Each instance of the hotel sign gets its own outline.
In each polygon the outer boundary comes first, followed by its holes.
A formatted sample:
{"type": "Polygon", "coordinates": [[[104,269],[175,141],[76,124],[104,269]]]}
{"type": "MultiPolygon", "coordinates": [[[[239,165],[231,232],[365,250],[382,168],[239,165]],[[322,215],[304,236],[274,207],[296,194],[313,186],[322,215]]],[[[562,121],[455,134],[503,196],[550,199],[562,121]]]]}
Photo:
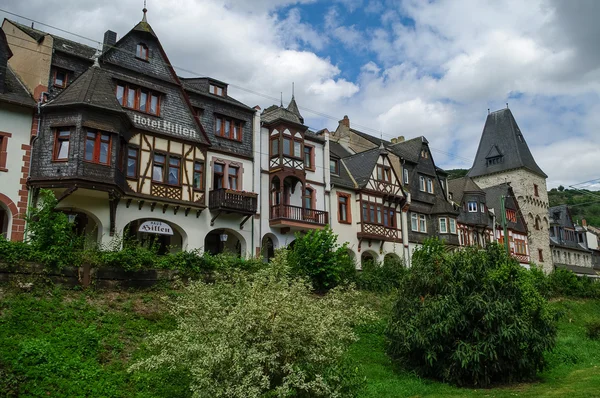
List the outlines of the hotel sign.
{"type": "Polygon", "coordinates": [[[163,235],[168,235],[172,236],[173,232],[172,228],[168,224],[158,221],[147,221],[142,223],[139,228],[139,232],[149,233],[163,235]]]}
{"type": "Polygon", "coordinates": [[[144,126],[163,131],[171,134],[182,135],[188,137],[196,137],[197,135],[196,130],[187,128],[177,123],[173,123],[165,120],[156,120],[136,114],[134,116],[134,123],[144,126]]]}

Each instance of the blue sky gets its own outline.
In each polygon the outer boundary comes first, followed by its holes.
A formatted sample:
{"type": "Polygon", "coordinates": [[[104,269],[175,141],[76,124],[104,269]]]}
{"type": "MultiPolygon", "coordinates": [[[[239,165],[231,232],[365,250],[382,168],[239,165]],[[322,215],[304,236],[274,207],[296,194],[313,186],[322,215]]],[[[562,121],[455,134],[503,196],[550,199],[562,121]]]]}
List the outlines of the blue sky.
{"type": "MultiPolygon", "coordinates": [[[[283,93],[285,102],[289,101],[293,81],[297,101],[310,127],[336,129],[338,120],[348,114],[352,126],[388,138],[425,136],[429,141],[438,165],[445,168],[470,167],[488,111],[503,108],[508,103],[540,167],[549,175],[548,188],[600,178],[600,55],[596,41],[600,34],[600,2],[595,0],[437,0],[433,1],[409,0],[148,0],[148,18],[174,65],[192,71],[197,75],[207,75],[232,84],[230,92],[249,105],[270,106],[283,93]]],[[[31,0],[27,2],[0,1],[1,8],[99,41],[108,28],[122,36],[141,19],[142,0],[106,0],[102,2],[84,2],[72,0],[31,0]]]]}

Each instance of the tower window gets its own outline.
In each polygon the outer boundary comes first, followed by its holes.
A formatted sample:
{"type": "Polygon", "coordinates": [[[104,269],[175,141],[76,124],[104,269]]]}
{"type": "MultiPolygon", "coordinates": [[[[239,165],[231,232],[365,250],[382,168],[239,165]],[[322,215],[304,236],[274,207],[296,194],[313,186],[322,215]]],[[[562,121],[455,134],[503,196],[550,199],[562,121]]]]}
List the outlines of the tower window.
{"type": "Polygon", "coordinates": [[[493,166],[491,165],[501,164],[503,161],[503,156],[497,156],[489,158],[486,159],[487,163],[487,166],[493,166]]]}

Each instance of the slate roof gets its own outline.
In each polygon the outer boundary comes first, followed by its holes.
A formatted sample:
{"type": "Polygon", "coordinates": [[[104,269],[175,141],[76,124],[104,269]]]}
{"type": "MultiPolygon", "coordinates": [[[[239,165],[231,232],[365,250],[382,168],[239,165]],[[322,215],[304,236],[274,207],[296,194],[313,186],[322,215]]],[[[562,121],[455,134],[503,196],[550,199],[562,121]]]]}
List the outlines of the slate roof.
{"type": "Polygon", "coordinates": [[[515,224],[507,219],[507,224],[508,228],[518,232],[526,234],[527,232],[527,228],[525,222],[524,217],[519,208],[512,189],[508,183],[504,183],[483,189],[486,195],[486,203],[488,207],[495,209],[498,223],[500,221],[502,216],[500,212],[501,208],[501,197],[505,195],[505,208],[515,210],[517,211],[517,221],[515,224]]]}
{"type": "Polygon", "coordinates": [[[422,136],[394,144],[390,144],[388,148],[391,152],[404,159],[407,161],[414,163],[418,163],[420,158],[421,149],[424,142],[426,143],[428,141],[422,136]]]}
{"type": "Polygon", "coordinates": [[[261,120],[266,123],[271,123],[277,120],[282,120],[290,122],[301,125],[304,125],[300,120],[297,115],[283,107],[275,105],[272,105],[263,111],[261,116],[261,120]]]}
{"type": "Polygon", "coordinates": [[[114,86],[111,80],[109,73],[94,65],[85,72],[62,92],[57,98],[44,105],[50,108],[58,106],[62,106],[86,104],[92,106],[118,112],[124,112],[121,106],[117,101],[114,90],[114,86]]]}
{"type": "Polygon", "coordinates": [[[86,59],[92,59],[96,53],[96,49],[87,45],[63,38],[62,37],[35,29],[11,20],[7,20],[39,43],[46,35],[50,35],[54,40],[54,44],[53,49],[67,54],[86,59]]]}
{"type": "Polygon", "coordinates": [[[250,111],[254,111],[252,108],[245,104],[228,95],[224,96],[219,96],[215,94],[210,93],[209,90],[210,81],[215,80],[208,78],[185,78],[179,77],[185,90],[189,92],[203,96],[209,98],[221,101],[229,104],[237,106],[250,111]]]}
{"type": "Polygon", "coordinates": [[[389,141],[378,138],[371,135],[352,128],[350,128],[350,131],[356,134],[369,141],[378,146],[381,145],[382,142],[387,146],[391,145],[391,142],[389,141]]]}
{"type": "Polygon", "coordinates": [[[547,176],[536,163],[510,109],[506,108],[501,110],[490,113],[487,117],[475,159],[472,167],[467,174],[470,178],[518,168],[524,168],[546,179],[547,176]],[[488,166],[487,159],[498,155],[502,156],[502,162],[494,164],[488,166]]]}
{"type": "Polygon", "coordinates": [[[569,210],[567,205],[561,205],[557,206],[551,207],[548,210],[549,220],[551,224],[573,229],[574,225],[571,218],[569,210]]]}
{"type": "Polygon", "coordinates": [[[4,91],[0,92],[0,102],[4,102],[34,108],[36,103],[28,91],[9,65],[6,70],[4,91]]]}
{"type": "Polygon", "coordinates": [[[294,96],[292,96],[292,98],[287,108],[287,110],[291,112],[298,117],[298,118],[302,124],[304,123],[304,119],[301,114],[300,115],[299,109],[294,96]]]}
{"type": "Polygon", "coordinates": [[[448,181],[448,190],[452,195],[452,200],[456,203],[460,205],[465,192],[474,192],[484,194],[486,193],[469,177],[464,177],[462,178],[454,179],[448,181]]]}
{"type": "Polygon", "coordinates": [[[334,141],[330,141],[330,153],[335,157],[340,158],[344,158],[352,155],[349,151],[340,144],[339,143],[334,141]]]}
{"type": "Polygon", "coordinates": [[[556,263],[555,262],[554,267],[560,269],[566,269],[571,271],[575,273],[576,274],[584,276],[591,276],[596,277],[600,276],[600,274],[597,272],[592,268],[566,264],[556,263]]]}
{"type": "Polygon", "coordinates": [[[360,188],[365,187],[372,175],[374,169],[380,156],[381,152],[380,148],[373,148],[373,149],[358,153],[345,158],[342,160],[350,173],[360,188]]]}
{"type": "Polygon", "coordinates": [[[343,159],[339,161],[340,163],[340,172],[339,176],[334,174],[330,174],[331,182],[333,185],[343,187],[350,189],[356,189],[359,187],[355,183],[351,175],[349,174],[347,165],[343,159]]]}
{"type": "Polygon", "coordinates": [[[305,139],[306,139],[317,142],[324,143],[325,141],[324,137],[321,136],[314,132],[310,131],[306,131],[304,135],[305,139]]]}

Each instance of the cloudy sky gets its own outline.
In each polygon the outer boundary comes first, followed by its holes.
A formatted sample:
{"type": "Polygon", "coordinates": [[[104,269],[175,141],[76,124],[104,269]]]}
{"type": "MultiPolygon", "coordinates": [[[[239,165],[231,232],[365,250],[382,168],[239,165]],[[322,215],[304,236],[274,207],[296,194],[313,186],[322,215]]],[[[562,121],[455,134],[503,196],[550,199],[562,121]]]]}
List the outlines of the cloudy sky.
{"type": "MultiPolygon", "coordinates": [[[[597,44],[600,33],[600,1],[592,0],[429,0],[148,0],[148,20],[159,37],[171,61],[181,75],[209,76],[231,83],[231,94],[249,105],[265,107],[277,102],[281,91],[287,105],[294,81],[296,98],[308,125],[313,129],[336,128],[338,120],[348,114],[353,127],[388,139],[402,135],[408,138],[423,135],[429,140],[437,164],[443,168],[471,167],[488,110],[496,110],[509,105],[539,165],[549,176],[547,187],[568,186],[600,178],[600,52],[597,44]]],[[[0,0],[0,8],[100,42],[105,30],[112,29],[121,37],[141,19],[143,0],[106,0],[99,2],[72,0],[0,0]]],[[[96,46],[94,42],[54,31],[65,37],[96,46]]],[[[0,11],[0,16],[26,23],[31,22],[0,11]]],[[[41,29],[53,31],[46,26],[37,25],[41,29]]]]}

